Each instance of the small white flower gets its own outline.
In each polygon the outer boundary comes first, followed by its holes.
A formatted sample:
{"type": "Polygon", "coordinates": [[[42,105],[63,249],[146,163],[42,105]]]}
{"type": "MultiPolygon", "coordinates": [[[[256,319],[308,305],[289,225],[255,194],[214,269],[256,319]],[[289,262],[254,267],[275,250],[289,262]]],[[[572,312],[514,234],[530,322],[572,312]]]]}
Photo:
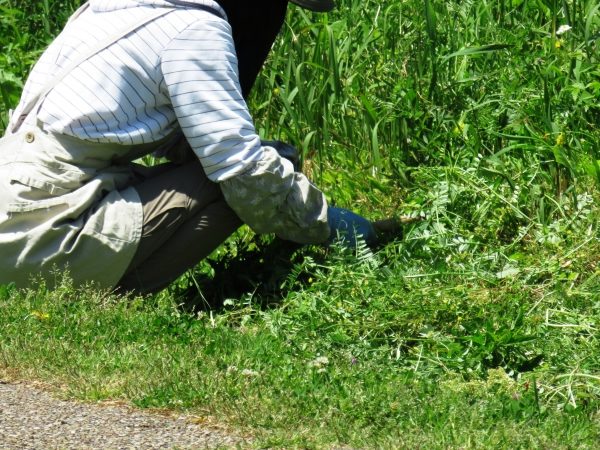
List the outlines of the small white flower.
{"type": "Polygon", "coordinates": [[[241,374],[246,377],[257,377],[259,376],[259,372],[249,369],[246,369],[242,370],[241,374]]]}
{"type": "Polygon", "coordinates": [[[569,25],[567,24],[565,25],[561,25],[556,32],[556,35],[560,36],[561,35],[570,31],[573,28],[569,25]]]}
{"type": "Polygon", "coordinates": [[[319,369],[321,369],[329,364],[329,359],[325,356],[320,356],[315,359],[316,360],[311,361],[310,366],[319,369]]]}

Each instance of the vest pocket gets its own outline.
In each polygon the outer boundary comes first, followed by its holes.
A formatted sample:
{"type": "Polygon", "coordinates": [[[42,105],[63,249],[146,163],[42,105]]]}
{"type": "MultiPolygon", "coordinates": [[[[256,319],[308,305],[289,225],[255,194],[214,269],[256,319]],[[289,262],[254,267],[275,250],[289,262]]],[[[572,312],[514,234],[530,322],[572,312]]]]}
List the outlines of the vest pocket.
{"type": "Polygon", "coordinates": [[[24,212],[47,209],[53,209],[60,206],[68,207],[70,194],[80,185],[79,174],[58,165],[51,167],[31,162],[14,162],[6,167],[8,171],[7,177],[9,185],[10,198],[6,203],[6,210],[10,213],[24,212]]]}

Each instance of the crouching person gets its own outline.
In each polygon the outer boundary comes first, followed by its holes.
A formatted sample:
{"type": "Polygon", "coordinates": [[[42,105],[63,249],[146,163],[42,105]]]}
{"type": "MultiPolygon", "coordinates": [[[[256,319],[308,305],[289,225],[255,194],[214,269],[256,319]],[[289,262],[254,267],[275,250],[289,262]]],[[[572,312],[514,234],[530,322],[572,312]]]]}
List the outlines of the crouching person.
{"type": "MultiPolygon", "coordinates": [[[[257,135],[245,99],[284,20],[288,0],[261,0],[254,2],[199,0],[91,0],[78,10],[32,70],[21,99],[0,142],[0,284],[13,282],[26,287],[34,275],[52,281],[54,268],[67,269],[76,286],[92,281],[102,288],[117,288],[140,293],[157,292],[204,258],[244,222],[259,233],[272,233],[297,243],[323,243],[340,229],[370,233],[370,223],[354,214],[341,221],[345,211],[329,208],[323,194],[270,144],[263,144],[257,135]],[[144,167],[133,162],[141,157],[155,153],[185,156],[155,167],[144,167]],[[257,27],[253,17],[259,10],[266,25],[257,27]]],[[[300,6],[317,11],[331,10],[332,0],[292,0],[300,6]]]]}

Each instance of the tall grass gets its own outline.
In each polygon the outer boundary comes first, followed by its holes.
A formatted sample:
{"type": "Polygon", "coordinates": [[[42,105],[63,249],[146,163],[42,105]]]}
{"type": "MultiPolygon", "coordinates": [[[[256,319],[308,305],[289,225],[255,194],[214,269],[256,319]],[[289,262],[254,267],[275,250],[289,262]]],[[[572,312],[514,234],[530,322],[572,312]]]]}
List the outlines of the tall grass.
{"type": "Polygon", "coordinates": [[[413,166],[464,164],[479,155],[497,161],[503,157],[522,158],[550,173],[548,189],[560,196],[581,176],[591,174],[597,179],[596,168],[598,132],[594,125],[598,118],[597,36],[600,29],[597,5],[592,1],[502,2],[475,1],[445,2],[431,0],[385,3],[342,0],[337,12],[329,16],[313,16],[295,10],[256,91],[255,112],[263,133],[279,135],[301,145],[307,158],[319,160],[320,176],[326,160],[336,165],[342,160],[352,162],[352,170],[370,174],[380,181],[391,175],[403,182],[413,166]],[[569,24],[572,30],[557,37],[558,26],[569,24]]]}

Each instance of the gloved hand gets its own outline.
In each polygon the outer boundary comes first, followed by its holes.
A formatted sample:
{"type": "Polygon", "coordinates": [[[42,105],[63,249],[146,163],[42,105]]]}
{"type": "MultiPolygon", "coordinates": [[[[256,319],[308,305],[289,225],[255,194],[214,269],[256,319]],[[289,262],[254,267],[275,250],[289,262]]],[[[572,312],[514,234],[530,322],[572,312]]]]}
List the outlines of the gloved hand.
{"type": "Polygon", "coordinates": [[[281,141],[269,141],[263,140],[261,142],[262,146],[268,146],[274,148],[282,158],[289,160],[293,164],[295,172],[301,172],[301,167],[299,151],[293,146],[289,144],[285,143],[281,141]]]}
{"type": "Polygon", "coordinates": [[[327,243],[331,243],[339,237],[343,239],[344,245],[351,248],[356,247],[356,239],[359,234],[369,246],[375,244],[377,240],[377,234],[371,222],[361,216],[346,209],[334,207],[328,207],[328,221],[331,232],[327,243]]]}

